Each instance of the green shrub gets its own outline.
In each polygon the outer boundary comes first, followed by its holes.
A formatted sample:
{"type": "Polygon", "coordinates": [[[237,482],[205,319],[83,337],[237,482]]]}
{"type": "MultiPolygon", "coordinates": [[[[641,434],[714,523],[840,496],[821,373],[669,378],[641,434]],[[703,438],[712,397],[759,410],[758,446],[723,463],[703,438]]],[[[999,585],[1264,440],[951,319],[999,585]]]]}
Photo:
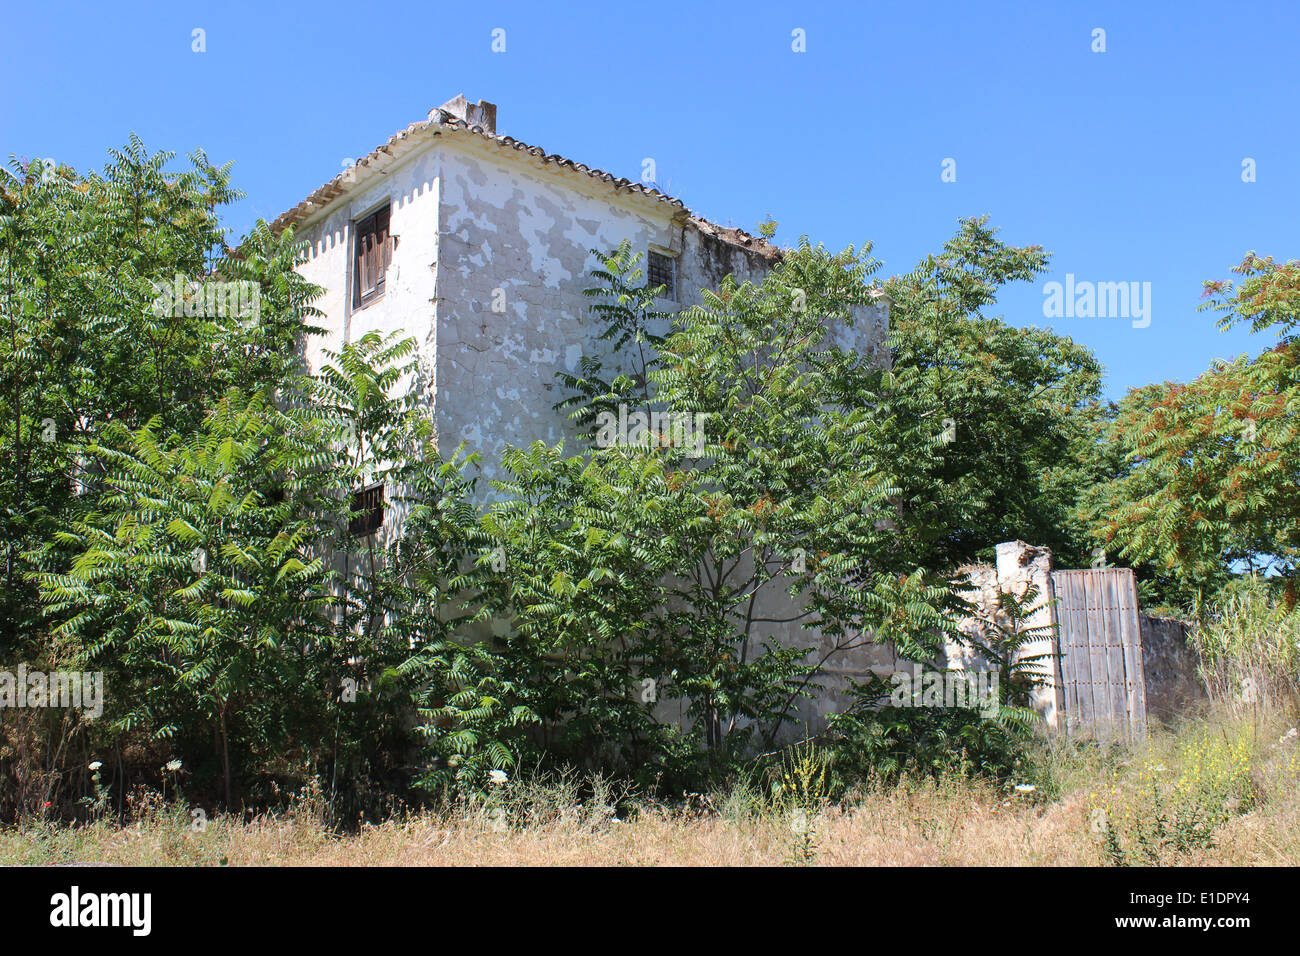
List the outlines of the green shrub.
{"type": "Polygon", "coordinates": [[[1271,589],[1267,580],[1252,576],[1230,586],[1223,597],[1209,609],[1205,623],[1196,630],[1192,640],[1201,657],[1201,674],[1215,699],[1248,703],[1283,703],[1300,699],[1300,608],[1288,608],[1286,600],[1271,589]]]}
{"type": "Polygon", "coordinates": [[[1234,815],[1250,809],[1255,801],[1250,769],[1254,748],[1252,735],[1243,729],[1232,739],[1206,732],[1183,740],[1165,762],[1151,756],[1143,761],[1135,778],[1124,780],[1118,772],[1110,790],[1089,795],[1089,822],[1106,859],[1114,865],[1156,865],[1194,849],[1213,847],[1216,831],[1234,815]]]}
{"type": "Polygon", "coordinates": [[[894,783],[904,776],[938,777],[947,775],[982,776],[1001,781],[1010,781],[1025,768],[1028,735],[982,716],[978,711],[960,708],[910,708],[884,707],[878,710],[860,710],[833,717],[828,741],[837,784],[844,789],[875,782],[894,783]]]}

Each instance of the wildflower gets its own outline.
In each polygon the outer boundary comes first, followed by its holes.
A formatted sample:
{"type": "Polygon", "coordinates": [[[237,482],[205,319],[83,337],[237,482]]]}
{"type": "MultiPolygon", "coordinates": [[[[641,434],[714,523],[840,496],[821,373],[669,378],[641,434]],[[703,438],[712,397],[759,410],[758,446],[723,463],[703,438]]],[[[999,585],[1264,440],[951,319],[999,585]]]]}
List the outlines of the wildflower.
{"type": "Polygon", "coordinates": [[[93,771],[98,771],[102,766],[102,762],[97,760],[92,762],[87,766],[93,771]]]}
{"type": "Polygon", "coordinates": [[[1036,786],[1028,784],[1019,784],[1014,787],[1017,793],[1031,793],[1036,791],[1036,786]]]}
{"type": "Polygon", "coordinates": [[[508,779],[507,774],[503,771],[496,769],[494,769],[488,772],[490,781],[493,785],[501,785],[506,783],[508,779]]]}
{"type": "Polygon", "coordinates": [[[172,772],[175,772],[180,770],[182,766],[182,761],[178,759],[170,760],[165,766],[165,769],[172,772]]]}

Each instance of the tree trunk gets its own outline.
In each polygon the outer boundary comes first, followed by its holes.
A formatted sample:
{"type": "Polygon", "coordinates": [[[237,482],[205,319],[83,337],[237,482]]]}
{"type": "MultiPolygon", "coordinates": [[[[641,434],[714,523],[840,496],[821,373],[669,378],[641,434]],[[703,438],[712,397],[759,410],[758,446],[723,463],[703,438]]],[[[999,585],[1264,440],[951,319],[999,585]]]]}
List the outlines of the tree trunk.
{"type": "Polygon", "coordinates": [[[232,810],[232,787],[227,728],[227,705],[223,704],[220,713],[220,734],[221,740],[225,807],[228,813],[232,810]]]}

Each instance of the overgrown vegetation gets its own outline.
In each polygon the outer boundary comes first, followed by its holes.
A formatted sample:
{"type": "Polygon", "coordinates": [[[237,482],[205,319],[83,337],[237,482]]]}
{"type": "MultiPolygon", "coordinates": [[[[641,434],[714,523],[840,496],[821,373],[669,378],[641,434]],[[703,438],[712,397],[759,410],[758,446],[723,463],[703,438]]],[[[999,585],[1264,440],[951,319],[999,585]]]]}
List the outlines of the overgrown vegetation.
{"type": "Polygon", "coordinates": [[[1275,712],[1259,711],[1247,718],[1219,715],[1134,748],[1071,744],[1034,748],[1017,787],[999,788],[951,769],[936,776],[911,776],[835,794],[824,751],[809,743],[793,749],[765,773],[743,775],[723,787],[671,800],[629,791],[600,776],[526,771],[500,783],[487,795],[450,800],[425,810],[365,821],[356,832],[341,834],[329,826],[329,797],[318,780],[273,809],[254,806],[246,815],[218,815],[199,828],[189,807],[143,792],[134,793],[122,824],[110,813],[74,829],[35,819],[0,829],[0,864],[43,864],[94,861],[131,865],[711,865],[1003,865],[1253,865],[1294,866],[1300,859],[1300,742],[1275,712]]]}
{"type": "MultiPolygon", "coordinates": [[[[1137,775],[1122,776],[1118,771],[1110,788],[1102,793],[1090,795],[1090,826],[1101,842],[1107,861],[1115,865],[1164,865],[1194,850],[1213,848],[1218,830],[1235,815],[1252,810],[1257,794],[1250,772],[1256,742],[1248,730],[1238,729],[1235,739],[1204,731],[1179,741],[1169,760],[1173,768],[1151,757],[1142,760],[1137,775]]],[[[1293,753],[1289,771],[1296,768],[1293,753]]]]}
{"type": "MultiPolygon", "coordinates": [[[[1282,334],[1277,348],[1182,387],[1152,386],[1111,409],[1100,401],[1100,365],[1069,338],[987,316],[1002,286],[1041,274],[1047,253],[1003,243],[983,219],[962,221],[955,236],[908,273],[880,281],[869,244],[833,252],[802,237],[758,284],[727,278],[677,315],[664,314],[630,247],[596,251],[591,297],[605,350],[560,379],[580,441],[507,450],[492,488],[479,487],[474,450],[436,447],[412,338],[367,334],[305,367],[320,292],[295,271],[305,255],[290,230],[276,235],[262,222],[232,250],[217,211],[239,194],[200,152],[182,173],[134,139],[96,175],[16,162],[0,178],[0,507],[7,584],[0,596],[0,668],[103,673],[108,693],[95,720],[72,708],[0,709],[0,819],[88,823],[98,834],[132,818],[167,834],[194,814],[304,811],[331,829],[432,808],[461,825],[548,828],[581,802],[584,833],[615,828],[636,793],[643,815],[666,800],[786,816],[789,862],[816,861],[856,796],[971,780],[991,801],[1044,774],[1029,699],[1046,661],[1026,649],[1044,635],[1026,624],[1037,594],[1009,595],[981,635],[962,634],[959,568],[1017,536],[1052,546],[1061,564],[1087,564],[1099,543],[1140,565],[1145,588],[1203,618],[1199,639],[1208,679],[1223,691],[1250,679],[1271,699],[1296,692],[1294,557],[1295,420],[1294,268],[1250,257],[1241,289],[1213,285],[1216,308],[1282,334]],[[880,681],[862,682],[825,734],[784,751],[832,656],[875,643],[910,661],[934,662],[946,640],[967,644],[1000,674],[995,710],[885,707],[880,681]],[[888,362],[845,345],[871,306],[890,301],[888,362]],[[364,489],[384,488],[390,521],[372,526],[364,489]],[[1275,575],[1242,585],[1242,565],[1275,575]]],[[[1242,782],[1217,770],[1178,799],[1199,809],[1152,810],[1163,831],[1108,831],[1117,862],[1183,851],[1226,822],[1203,808],[1242,782]]],[[[167,844],[206,861],[209,836],[167,844]]]]}
{"type": "Polygon", "coordinates": [[[1215,361],[1206,372],[1188,384],[1167,382],[1130,390],[1106,432],[1107,442],[1123,455],[1123,474],[1088,490],[1083,508],[1108,551],[1144,570],[1148,594],[1173,605],[1203,610],[1242,572],[1271,575],[1290,609],[1296,605],[1297,548],[1300,544],[1300,504],[1295,493],[1300,473],[1300,346],[1293,333],[1300,304],[1300,262],[1278,263],[1251,253],[1232,270],[1243,279],[1236,287],[1229,279],[1206,282],[1204,307],[1221,312],[1220,328],[1246,323],[1256,332],[1275,330],[1278,343],[1254,357],[1243,355],[1231,363],[1215,361]]]}
{"type": "Polygon", "coordinates": [[[1200,660],[1200,672],[1213,699],[1231,704],[1252,705],[1264,701],[1285,702],[1292,706],[1300,701],[1300,608],[1289,607],[1284,593],[1257,577],[1232,582],[1209,608],[1204,623],[1193,632],[1192,638],[1200,660]]]}

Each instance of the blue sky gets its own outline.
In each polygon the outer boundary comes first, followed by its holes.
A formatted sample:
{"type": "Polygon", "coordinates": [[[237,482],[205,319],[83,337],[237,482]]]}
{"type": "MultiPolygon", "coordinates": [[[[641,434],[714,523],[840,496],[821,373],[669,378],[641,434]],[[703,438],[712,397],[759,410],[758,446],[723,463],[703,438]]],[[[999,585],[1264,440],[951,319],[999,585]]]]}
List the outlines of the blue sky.
{"type": "Polygon", "coordinates": [[[1196,312],[1203,279],[1223,277],[1247,250],[1300,259],[1299,9],[1296,4],[1160,3],[637,3],[250,3],[44,3],[9,7],[0,46],[0,151],[96,168],[134,130],[150,147],[184,154],[201,145],[215,161],[235,160],[235,183],[249,195],[228,216],[236,237],[260,216],[270,219],[392,134],[458,93],[499,104],[498,130],[582,162],[637,180],[645,157],[655,159],[659,183],[703,216],[750,230],[768,214],[781,224],[776,240],[789,244],[802,233],[836,247],[872,238],[886,274],[903,271],[953,233],[958,216],[989,214],[1009,243],[1039,243],[1055,254],[1050,275],[1004,294],[999,309],[1012,324],[1049,325],[1094,349],[1107,369],[1107,395],[1150,381],[1191,378],[1215,358],[1262,349],[1269,337],[1216,331],[1212,315],[1196,312]],[[1128,318],[1044,318],[1044,284],[1068,273],[1079,281],[1151,283],[1151,324],[1136,329],[1128,318]],[[193,29],[205,30],[206,53],[192,52],[193,29]],[[1256,182],[1242,182],[1244,159],[1255,160],[1256,182]],[[490,49],[496,28],[505,29],[505,53],[490,49]],[[955,160],[956,182],[941,181],[945,159],[955,160]],[[791,50],[796,28],[805,31],[806,53],[791,50]],[[1105,53],[1091,51],[1097,28],[1105,30],[1105,53]]]}

